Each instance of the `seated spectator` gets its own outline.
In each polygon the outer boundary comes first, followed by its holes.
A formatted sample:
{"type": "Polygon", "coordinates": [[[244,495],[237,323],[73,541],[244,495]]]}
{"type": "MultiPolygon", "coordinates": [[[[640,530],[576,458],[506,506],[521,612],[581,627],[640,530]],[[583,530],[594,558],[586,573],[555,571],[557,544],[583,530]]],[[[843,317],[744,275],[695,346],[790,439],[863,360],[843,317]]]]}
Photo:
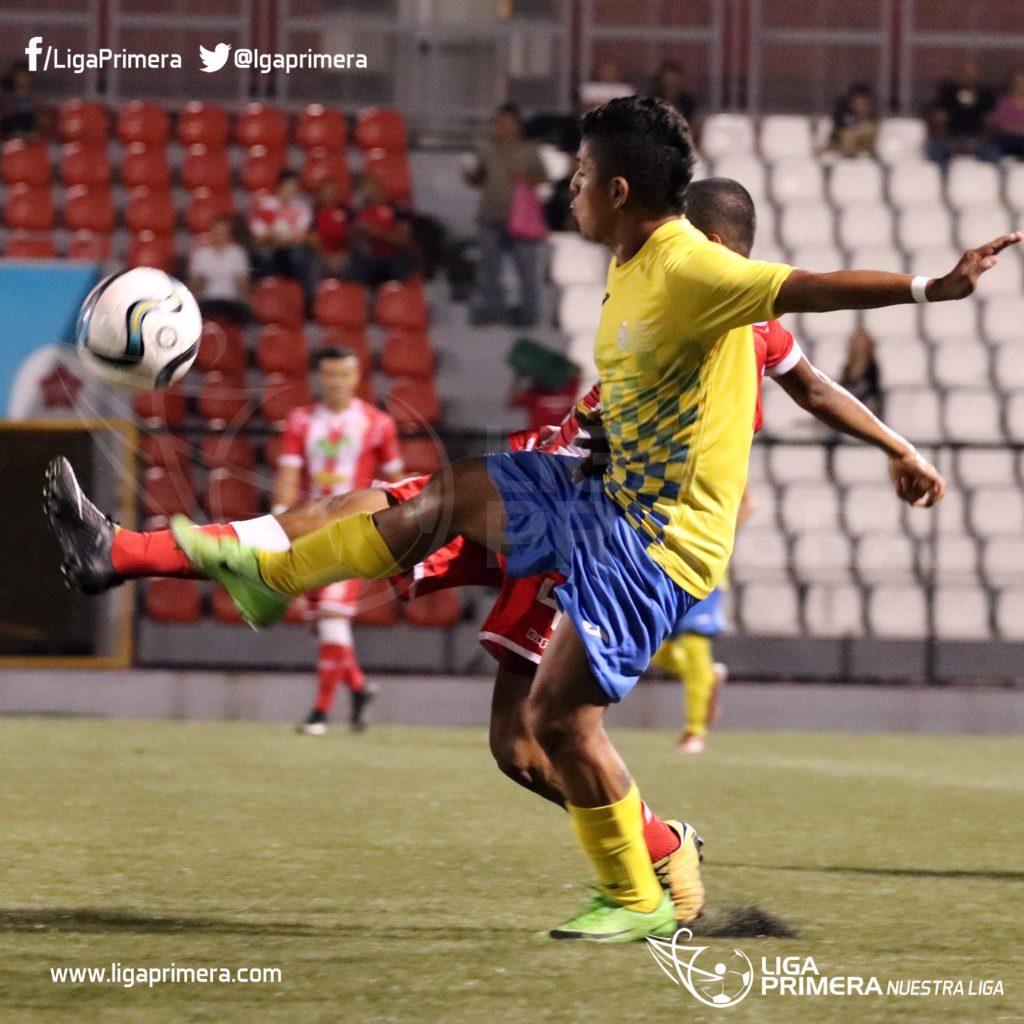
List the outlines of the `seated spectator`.
{"type": "Polygon", "coordinates": [[[32,94],[32,77],[25,62],[21,61],[13,63],[0,84],[0,139],[35,137],[39,132],[39,123],[35,100],[32,94]]]}
{"type": "Polygon", "coordinates": [[[1024,158],[1024,70],[1019,70],[1013,74],[1011,86],[998,100],[990,118],[991,139],[984,155],[996,159],[1006,156],[1024,158]]]}
{"type": "Polygon", "coordinates": [[[635,95],[636,89],[624,80],[618,60],[613,57],[604,57],[596,63],[592,79],[580,86],[580,103],[584,110],[592,109],[618,97],[635,95]]]}
{"type": "Polygon", "coordinates": [[[341,274],[343,279],[357,282],[374,287],[391,280],[404,281],[411,276],[415,268],[415,248],[407,212],[386,200],[386,194],[381,181],[372,175],[363,179],[356,213],[352,222],[350,252],[341,274]]]}
{"type": "Polygon", "coordinates": [[[234,240],[231,218],[219,216],[212,224],[206,243],[195,247],[190,256],[188,270],[188,284],[197,299],[204,318],[221,318],[237,324],[246,324],[251,318],[251,309],[248,303],[250,291],[250,278],[248,258],[245,249],[234,240]]]}
{"type": "Polygon", "coordinates": [[[866,331],[858,328],[849,339],[846,359],[840,378],[841,385],[868,407],[876,416],[882,416],[884,404],[884,397],[873,337],[866,331]]]}
{"type": "Polygon", "coordinates": [[[696,110],[696,100],[685,88],[686,81],[684,69],[677,60],[665,60],[659,66],[651,82],[650,95],[663,99],[677,109],[693,127],[696,110]]]}
{"type": "Polygon", "coordinates": [[[256,200],[250,211],[249,224],[253,245],[251,256],[254,276],[258,278],[276,274],[294,279],[301,285],[306,298],[307,310],[311,310],[314,298],[313,254],[310,232],[313,216],[310,204],[300,193],[300,179],[294,172],[284,171],[280,176],[276,192],[256,200]]]}
{"type": "Polygon", "coordinates": [[[318,258],[320,275],[327,277],[339,277],[348,254],[350,227],[350,217],[348,209],[341,202],[341,190],[339,182],[333,179],[325,179],[321,184],[317,198],[314,221],[314,235],[318,258]]]}
{"type": "Polygon", "coordinates": [[[980,67],[976,61],[966,61],[962,67],[958,76],[940,83],[936,95],[927,112],[928,138],[926,144],[927,157],[945,166],[953,155],[977,155],[983,146],[987,118],[995,103],[994,91],[980,83],[980,67]]]}
{"type": "Polygon", "coordinates": [[[833,127],[829,142],[829,148],[848,158],[864,155],[874,157],[878,128],[877,107],[873,91],[866,84],[857,83],[837,102],[833,116],[833,127]]]}

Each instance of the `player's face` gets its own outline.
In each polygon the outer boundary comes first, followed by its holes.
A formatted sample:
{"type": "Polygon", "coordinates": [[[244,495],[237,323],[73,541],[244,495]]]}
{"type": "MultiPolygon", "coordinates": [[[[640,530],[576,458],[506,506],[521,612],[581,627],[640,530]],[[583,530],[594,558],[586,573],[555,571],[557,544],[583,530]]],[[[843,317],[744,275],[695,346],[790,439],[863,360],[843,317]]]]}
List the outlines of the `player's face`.
{"type": "Polygon", "coordinates": [[[588,240],[603,243],[609,238],[610,228],[615,209],[610,197],[610,183],[601,179],[585,140],[578,151],[579,165],[569,185],[573,196],[571,207],[578,223],[581,235],[588,240]]]}
{"type": "Polygon", "coordinates": [[[360,382],[360,367],[358,359],[353,356],[342,359],[326,359],[320,363],[320,376],[324,403],[331,409],[340,409],[346,407],[353,398],[360,382]]]}

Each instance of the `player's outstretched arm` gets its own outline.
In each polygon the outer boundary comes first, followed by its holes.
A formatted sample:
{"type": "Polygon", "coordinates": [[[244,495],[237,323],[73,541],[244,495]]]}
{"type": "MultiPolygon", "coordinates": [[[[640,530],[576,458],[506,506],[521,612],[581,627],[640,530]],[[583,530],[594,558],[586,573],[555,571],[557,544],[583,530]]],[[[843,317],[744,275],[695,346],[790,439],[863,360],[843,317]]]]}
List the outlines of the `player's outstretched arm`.
{"type": "Polygon", "coordinates": [[[775,378],[793,400],[827,426],[879,448],[888,455],[890,476],[900,498],[915,506],[930,507],[940,500],[945,492],[946,482],[936,468],[920,455],[912,444],[878,418],[862,403],[844,388],[812,365],[802,357],[794,368],[775,378]]]}
{"type": "Polygon", "coordinates": [[[962,299],[973,293],[982,274],[996,265],[998,254],[1009,246],[1019,243],[1024,236],[1021,232],[1013,232],[964,253],[952,271],[942,277],[924,280],[907,275],[878,271],[854,270],[820,274],[798,269],[792,272],[779,289],[774,308],[775,317],[794,312],[825,312],[843,309],[868,309],[919,301],[936,302],[962,299]],[[918,282],[918,295],[911,287],[918,282]]]}

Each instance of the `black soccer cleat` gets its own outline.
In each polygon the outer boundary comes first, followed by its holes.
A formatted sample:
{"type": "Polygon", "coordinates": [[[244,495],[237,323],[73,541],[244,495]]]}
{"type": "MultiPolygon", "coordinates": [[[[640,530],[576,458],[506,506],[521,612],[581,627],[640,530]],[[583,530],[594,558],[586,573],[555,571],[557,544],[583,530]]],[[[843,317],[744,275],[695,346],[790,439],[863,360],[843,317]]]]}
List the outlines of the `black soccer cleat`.
{"type": "Polygon", "coordinates": [[[296,731],[302,734],[314,736],[324,735],[327,731],[328,727],[328,717],[326,713],[314,708],[303,722],[296,727],[296,731]]]}
{"type": "Polygon", "coordinates": [[[377,695],[377,687],[366,682],[362,690],[351,692],[350,726],[353,731],[360,732],[366,729],[364,714],[368,706],[377,695]]]}
{"type": "Polygon", "coordinates": [[[61,550],[61,571],[67,587],[87,595],[100,594],[124,582],[124,578],[114,568],[110,557],[115,530],[113,521],[98,510],[82,492],[69,461],[61,456],[52,460],[46,468],[45,510],[61,550]]]}

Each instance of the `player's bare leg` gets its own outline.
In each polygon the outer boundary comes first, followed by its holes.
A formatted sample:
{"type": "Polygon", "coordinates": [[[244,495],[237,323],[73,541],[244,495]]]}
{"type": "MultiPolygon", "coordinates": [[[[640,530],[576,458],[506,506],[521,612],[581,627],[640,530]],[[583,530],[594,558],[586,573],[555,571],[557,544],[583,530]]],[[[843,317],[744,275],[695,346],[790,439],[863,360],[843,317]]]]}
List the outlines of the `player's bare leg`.
{"type": "Polygon", "coordinates": [[[376,512],[387,508],[390,504],[386,491],[375,487],[350,492],[344,495],[330,496],[288,509],[274,516],[289,539],[293,540],[322,528],[339,519],[362,512],[376,512]]]}

